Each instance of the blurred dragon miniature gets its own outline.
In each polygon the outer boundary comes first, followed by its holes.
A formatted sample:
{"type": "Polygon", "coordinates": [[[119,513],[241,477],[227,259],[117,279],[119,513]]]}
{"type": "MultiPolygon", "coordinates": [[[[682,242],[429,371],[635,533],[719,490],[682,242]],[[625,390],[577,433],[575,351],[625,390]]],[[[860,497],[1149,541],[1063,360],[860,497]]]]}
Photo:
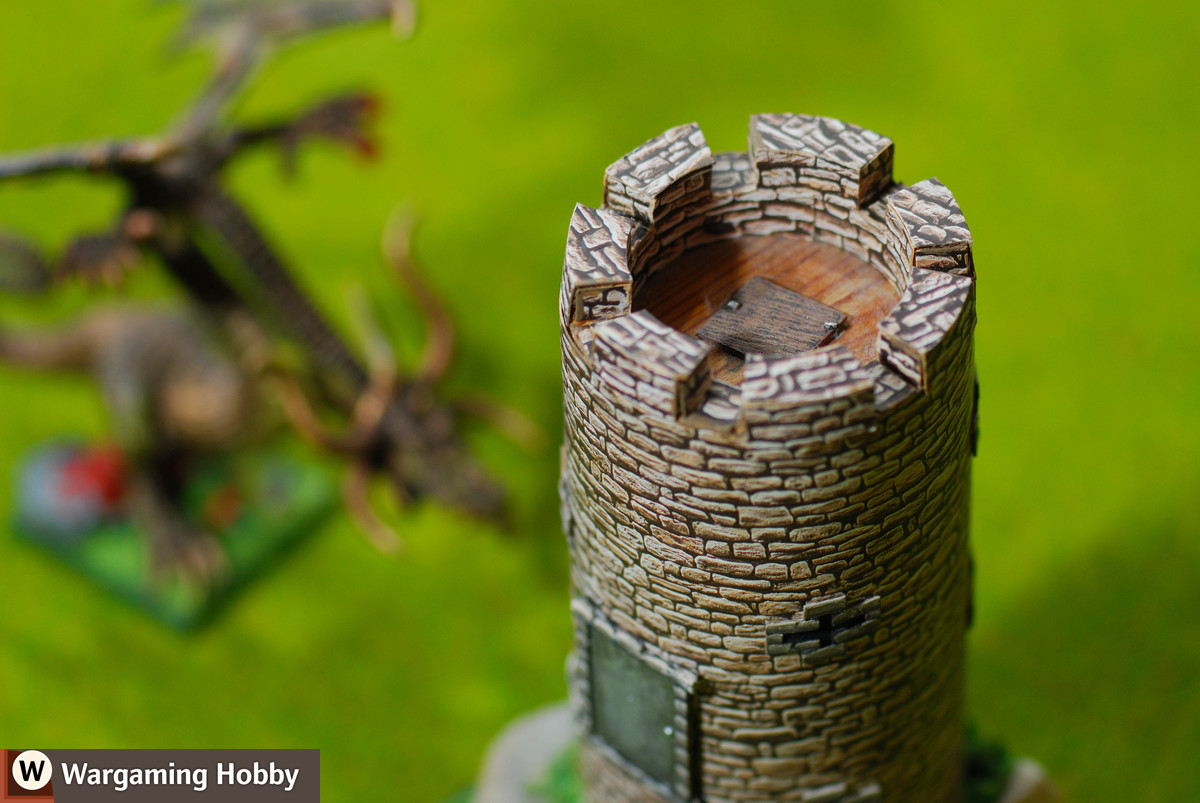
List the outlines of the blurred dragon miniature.
{"type": "Polygon", "coordinates": [[[13,236],[0,239],[0,259],[8,263],[9,283],[35,290],[71,276],[102,283],[118,282],[142,251],[153,253],[190,298],[198,314],[186,316],[108,311],[90,316],[69,331],[41,342],[6,334],[3,354],[29,363],[91,365],[114,409],[122,443],[143,466],[143,491],[134,498],[159,554],[206,574],[217,565],[192,532],[183,543],[164,461],[180,449],[227,444],[224,436],[245,431],[257,380],[280,401],[289,420],[311,441],[348,459],[350,466],[343,489],[350,513],[379,546],[395,545],[396,539],[366,503],[367,482],[375,474],[386,475],[402,503],[430,497],[480,517],[501,518],[505,494],[468,453],[459,434],[462,407],[436,400],[435,387],[449,366],[454,336],[447,315],[407,259],[408,226],[390,226],[384,250],[422,310],[429,334],[424,356],[413,375],[399,376],[391,350],[376,332],[368,365],[364,364],[325,321],[242,206],[221,188],[220,173],[232,160],[256,145],[277,144],[289,170],[300,143],[324,137],[368,156],[374,148],[364,129],[376,105],[369,95],[336,97],[293,119],[242,128],[224,122],[223,113],[272,45],[336,25],[387,18],[401,35],[411,30],[415,11],[409,0],[317,0],[305,3],[200,1],[181,38],[187,43],[206,35],[217,39],[219,52],[216,74],[177,125],[165,135],[49,150],[0,159],[0,180],[68,171],[115,178],[128,188],[128,202],[112,230],[75,238],[51,270],[36,248],[13,236]],[[274,356],[279,338],[299,347],[304,366],[285,370],[274,356]],[[315,408],[327,407],[349,420],[347,434],[328,432],[315,408]],[[150,415],[127,414],[151,396],[157,405],[150,415]],[[203,433],[210,427],[222,431],[219,439],[203,433]],[[165,336],[148,336],[147,326],[165,336]]]}

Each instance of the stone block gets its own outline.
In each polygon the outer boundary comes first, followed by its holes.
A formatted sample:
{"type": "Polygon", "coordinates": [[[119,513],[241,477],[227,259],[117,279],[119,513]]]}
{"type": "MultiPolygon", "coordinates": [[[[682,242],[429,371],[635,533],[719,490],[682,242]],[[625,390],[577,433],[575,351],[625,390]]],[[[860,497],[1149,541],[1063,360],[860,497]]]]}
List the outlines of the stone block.
{"type": "MultiPolygon", "coordinates": [[[[605,321],[597,325],[593,346],[599,375],[628,389],[627,377],[633,372],[640,372],[645,378],[636,382],[634,394],[639,402],[663,414],[677,418],[693,412],[700,406],[711,381],[709,358],[711,347],[694,338],[682,334],[663,324],[645,310],[630,315],[605,321]]],[[[672,466],[672,474],[679,468],[672,466]]]]}
{"type": "Polygon", "coordinates": [[[899,238],[901,254],[910,268],[921,268],[969,276],[974,276],[971,233],[960,208],[951,191],[936,178],[930,178],[911,186],[900,189],[887,196],[888,225],[899,238]]]}
{"type": "Polygon", "coordinates": [[[633,242],[644,233],[643,227],[631,218],[577,204],[571,219],[567,238],[563,280],[562,314],[570,323],[586,323],[626,315],[630,310],[632,279],[628,261],[633,242]]]}
{"type": "Polygon", "coordinates": [[[648,141],[610,166],[605,173],[604,207],[638,219],[651,227],[683,206],[703,201],[711,196],[713,156],[699,127],[694,123],[673,128],[648,141]]]}
{"type": "Polygon", "coordinates": [[[859,208],[868,205],[892,183],[893,142],[877,133],[832,118],[789,114],[760,114],[751,117],[749,141],[750,156],[758,171],[760,187],[799,186],[822,192],[835,192],[852,200],[859,208]]]}
{"type": "Polygon", "coordinates": [[[880,323],[879,348],[881,363],[897,373],[918,389],[927,390],[929,383],[930,355],[964,314],[973,315],[973,298],[974,282],[969,277],[914,268],[912,282],[891,314],[880,323]]]}

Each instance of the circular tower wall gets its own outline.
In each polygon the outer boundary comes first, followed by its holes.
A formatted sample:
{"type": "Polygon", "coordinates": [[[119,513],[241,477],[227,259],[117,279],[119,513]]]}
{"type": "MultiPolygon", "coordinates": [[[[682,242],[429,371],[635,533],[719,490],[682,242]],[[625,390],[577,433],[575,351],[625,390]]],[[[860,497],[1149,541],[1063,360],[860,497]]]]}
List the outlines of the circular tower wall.
{"type": "MultiPolygon", "coordinates": [[[[974,273],[969,232],[952,194],[934,178],[906,187],[893,182],[891,140],[833,119],[795,115],[753,116],[748,154],[711,154],[697,126],[679,126],[644,144],[607,169],[602,208],[576,207],[570,224],[560,299],[565,408],[562,487],[564,524],[570,548],[576,642],[569,670],[572,698],[583,739],[582,760],[587,796],[596,801],[954,801],[961,798],[963,658],[970,592],[967,540],[969,471],[974,439],[974,273]],[[735,371],[727,371],[731,350],[666,325],[643,307],[647,283],[666,266],[676,282],[687,283],[686,252],[717,242],[751,237],[796,238],[842,250],[879,272],[899,301],[873,318],[865,309],[829,328],[832,335],[869,325],[871,348],[836,339],[796,353],[740,353],[735,371]]],[[[738,301],[718,297],[712,307],[737,310],[738,301]]]]}

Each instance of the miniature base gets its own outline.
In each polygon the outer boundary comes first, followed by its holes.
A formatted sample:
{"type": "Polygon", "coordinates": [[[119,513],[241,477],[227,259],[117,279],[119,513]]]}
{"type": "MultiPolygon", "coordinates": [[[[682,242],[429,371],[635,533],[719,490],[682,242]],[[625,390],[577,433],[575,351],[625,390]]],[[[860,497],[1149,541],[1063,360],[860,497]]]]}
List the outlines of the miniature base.
{"type": "Polygon", "coordinates": [[[563,798],[546,794],[552,790],[543,788],[543,782],[549,782],[549,772],[555,760],[573,740],[574,730],[569,708],[565,702],[544,707],[521,717],[514,721],[502,731],[489,748],[473,799],[474,803],[550,803],[563,798]]]}
{"type": "Polygon", "coordinates": [[[235,488],[241,499],[233,521],[220,528],[208,528],[217,535],[230,563],[229,578],[211,588],[174,576],[155,580],[150,577],[146,539],[136,525],[123,518],[99,522],[82,534],[68,538],[31,523],[29,516],[19,511],[14,529],[18,539],[41,547],[104,588],[177,630],[190,630],[201,626],[229,602],[230,598],[312,530],[334,509],[336,499],[330,479],[317,467],[277,455],[251,454],[198,467],[184,495],[189,515],[199,518],[203,507],[222,489],[235,488]]]}
{"type": "MultiPolygon", "coordinates": [[[[578,773],[571,758],[575,752],[573,743],[574,729],[567,703],[560,703],[539,709],[514,721],[500,733],[489,748],[474,793],[453,800],[476,803],[578,803],[582,800],[578,773]]],[[[1003,793],[994,803],[1059,803],[1061,797],[1038,764],[1030,759],[1019,759],[1014,766],[1003,793]]]]}

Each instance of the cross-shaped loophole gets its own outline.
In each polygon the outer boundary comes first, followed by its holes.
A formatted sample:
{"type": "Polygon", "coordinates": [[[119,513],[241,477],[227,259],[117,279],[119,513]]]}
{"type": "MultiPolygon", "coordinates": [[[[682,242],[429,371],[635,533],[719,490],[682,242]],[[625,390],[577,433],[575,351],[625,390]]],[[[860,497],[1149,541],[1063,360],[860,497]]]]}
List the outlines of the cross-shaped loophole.
{"type": "Polygon", "coordinates": [[[819,649],[834,644],[836,635],[861,624],[867,618],[862,610],[858,610],[835,626],[833,621],[835,613],[828,613],[820,616],[815,620],[818,624],[817,628],[783,635],[782,640],[784,645],[794,648],[801,644],[816,641],[819,649]]]}

